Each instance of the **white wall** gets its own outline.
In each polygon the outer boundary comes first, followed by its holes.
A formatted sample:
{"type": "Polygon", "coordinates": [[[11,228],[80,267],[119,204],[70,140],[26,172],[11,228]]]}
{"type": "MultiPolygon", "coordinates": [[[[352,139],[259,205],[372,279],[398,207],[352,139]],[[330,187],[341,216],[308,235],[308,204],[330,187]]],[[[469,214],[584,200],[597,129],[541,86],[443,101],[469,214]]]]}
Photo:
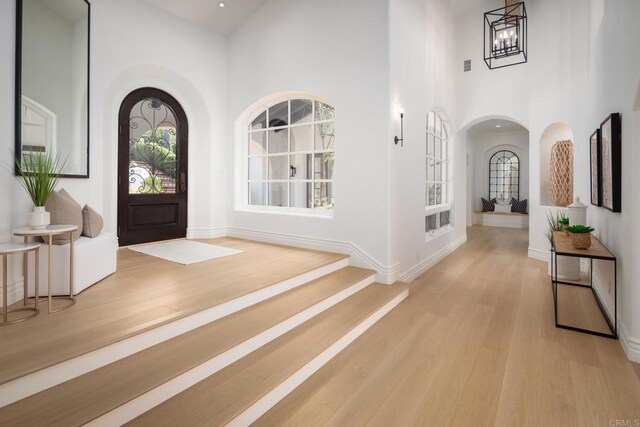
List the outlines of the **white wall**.
{"type": "Polygon", "coordinates": [[[389,153],[391,172],[391,182],[389,204],[391,210],[390,235],[391,260],[403,281],[412,280],[455,246],[466,240],[465,206],[466,187],[464,177],[466,148],[453,138],[450,145],[453,171],[452,216],[453,229],[430,240],[425,239],[426,119],[428,111],[438,108],[446,113],[453,129],[457,127],[455,88],[454,56],[456,41],[456,23],[445,1],[435,0],[392,0],[390,5],[391,87],[391,101],[402,106],[404,110],[404,147],[393,145],[393,136],[400,133],[398,108],[392,109],[391,128],[386,141],[386,149],[389,153]]]}
{"type": "MultiPolygon", "coordinates": [[[[228,107],[229,129],[237,129],[237,134],[230,133],[227,143],[227,164],[234,165],[241,161],[235,153],[241,134],[238,118],[254,103],[276,93],[291,91],[310,93],[325,99],[336,108],[336,157],[334,177],[335,206],[333,219],[315,217],[259,213],[235,210],[238,194],[229,194],[229,226],[232,234],[258,239],[351,253],[356,264],[379,269],[384,277],[389,262],[388,248],[388,162],[390,105],[389,100],[388,7],[386,0],[317,1],[313,0],[272,0],[263,6],[229,37],[229,98],[228,107]]],[[[226,180],[240,183],[239,168],[227,169],[226,180]]]]}
{"type": "MultiPolygon", "coordinates": [[[[460,66],[458,73],[458,100],[461,131],[465,132],[469,125],[488,118],[502,117],[516,122],[529,130],[530,174],[529,215],[530,221],[530,252],[543,256],[548,250],[548,244],[544,236],[545,214],[541,208],[539,146],[542,134],[548,125],[559,121],[566,123],[574,130],[575,141],[588,141],[589,129],[579,129],[586,112],[588,53],[589,31],[589,11],[582,0],[532,1],[526,3],[529,20],[529,63],[501,69],[489,70],[483,62],[483,27],[482,16],[484,12],[496,7],[494,0],[479,4],[477,9],[458,18],[460,33],[458,37],[457,62],[460,66]],[[466,59],[472,59],[472,72],[462,72],[462,62],[466,59]]],[[[576,187],[575,194],[585,199],[588,195],[588,188],[576,187]]],[[[576,160],[583,160],[584,152],[576,152],[576,160]]]]}
{"type": "MultiPolygon", "coordinates": [[[[226,222],[226,201],[224,181],[227,86],[226,40],[205,28],[182,20],[140,0],[92,0],[91,5],[91,151],[89,179],[65,179],[60,183],[82,204],[88,203],[105,216],[105,230],[115,232],[117,217],[117,150],[118,112],[121,101],[129,92],[139,87],[154,86],[164,90],[176,97],[186,111],[189,122],[189,208],[188,229],[189,235],[207,234],[224,227],[226,222]]],[[[11,165],[9,149],[13,149],[15,9],[14,1],[3,1],[0,7],[0,56],[7,59],[0,62],[1,92],[7,95],[0,97],[0,114],[5,135],[0,141],[0,161],[11,165]]],[[[11,240],[11,229],[26,224],[26,217],[31,205],[28,198],[9,174],[2,172],[0,176],[0,241],[11,240]]],[[[21,284],[18,261],[11,270],[11,280],[14,289],[21,284]]]]}
{"type": "Polygon", "coordinates": [[[489,199],[489,160],[497,152],[503,150],[510,150],[518,156],[520,162],[519,200],[529,199],[529,136],[527,130],[515,131],[474,131],[473,127],[467,134],[468,153],[472,155],[469,169],[473,184],[468,190],[472,203],[467,209],[468,214],[472,217],[473,212],[482,211],[481,198],[489,199]]]}
{"type": "MultiPolygon", "coordinates": [[[[637,164],[640,157],[640,118],[638,113],[640,96],[640,56],[631,52],[637,52],[640,41],[640,28],[637,23],[640,16],[640,2],[629,0],[592,0],[589,73],[589,100],[585,123],[587,132],[592,132],[611,112],[620,112],[622,119],[622,213],[613,213],[601,208],[590,207],[588,211],[588,223],[596,228],[594,234],[601,238],[618,257],[618,314],[624,335],[621,340],[629,356],[640,363],[640,288],[638,284],[640,269],[638,258],[640,251],[640,231],[637,226],[637,216],[640,211],[640,197],[635,184],[640,182],[640,169],[637,164]]],[[[599,283],[599,289],[608,307],[613,308],[613,289],[609,290],[610,277],[605,269],[596,269],[596,277],[599,283]]],[[[584,153],[576,167],[585,171],[579,174],[580,181],[575,184],[587,195],[589,187],[588,145],[585,138],[584,153]]]]}
{"type": "MultiPolygon", "coordinates": [[[[638,169],[634,164],[638,156],[638,128],[632,112],[636,99],[639,81],[640,58],[633,54],[640,42],[640,31],[636,23],[640,15],[640,3],[635,1],[591,0],[589,8],[580,0],[527,2],[529,17],[529,63],[499,70],[488,70],[482,61],[482,13],[496,4],[492,0],[479,6],[477,10],[459,17],[459,35],[458,62],[472,58],[472,71],[468,73],[459,72],[458,111],[463,130],[479,118],[495,116],[508,117],[524,125],[529,131],[530,169],[530,255],[547,260],[548,244],[544,236],[546,208],[541,188],[541,163],[549,160],[540,156],[540,143],[547,128],[554,123],[565,123],[574,135],[574,196],[578,196],[587,204],[589,200],[589,136],[609,113],[619,111],[623,117],[623,213],[617,214],[591,207],[588,212],[589,222],[597,228],[595,233],[619,256],[619,318],[626,333],[623,343],[629,356],[640,360],[640,291],[636,285],[640,270],[637,264],[638,238],[629,238],[633,216],[640,205],[640,200],[630,183],[639,181],[638,169]]],[[[601,287],[607,294],[608,283],[603,283],[601,287]]]]}

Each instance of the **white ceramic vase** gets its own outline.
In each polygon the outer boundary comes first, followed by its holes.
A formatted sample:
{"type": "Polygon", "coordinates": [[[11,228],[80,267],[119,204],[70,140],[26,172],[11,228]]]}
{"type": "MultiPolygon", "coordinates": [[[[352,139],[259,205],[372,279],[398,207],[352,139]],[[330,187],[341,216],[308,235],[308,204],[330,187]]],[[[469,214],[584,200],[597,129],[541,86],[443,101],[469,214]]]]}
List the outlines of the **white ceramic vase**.
{"type": "Polygon", "coordinates": [[[33,212],[29,213],[28,218],[28,224],[31,228],[36,230],[45,229],[50,223],[50,213],[46,211],[44,205],[39,207],[34,207],[33,212]]]}

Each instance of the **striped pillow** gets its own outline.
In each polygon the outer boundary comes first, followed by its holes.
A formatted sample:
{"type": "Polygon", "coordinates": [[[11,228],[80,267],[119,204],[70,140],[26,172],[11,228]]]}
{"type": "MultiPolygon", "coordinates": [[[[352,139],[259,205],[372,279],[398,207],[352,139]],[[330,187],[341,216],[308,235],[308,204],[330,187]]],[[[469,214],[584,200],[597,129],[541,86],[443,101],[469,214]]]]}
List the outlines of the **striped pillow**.
{"type": "Polygon", "coordinates": [[[482,204],[482,212],[490,212],[495,210],[495,205],[493,201],[494,200],[487,200],[483,198],[481,198],[482,204]]]}
{"type": "Polygon", "coordinates": [[[521,201],[515,201],[511,206],[511,211],[514,212],[525,214],[527,214],[527,199],[525,199],[521,201]]]}

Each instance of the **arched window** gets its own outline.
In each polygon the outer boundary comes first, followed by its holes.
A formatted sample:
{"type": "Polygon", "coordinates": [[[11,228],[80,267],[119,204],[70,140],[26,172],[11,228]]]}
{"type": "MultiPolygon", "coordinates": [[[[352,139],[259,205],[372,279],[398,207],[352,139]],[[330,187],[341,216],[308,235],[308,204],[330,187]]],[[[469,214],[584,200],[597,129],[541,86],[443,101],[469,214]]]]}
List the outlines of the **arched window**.
{"type": "Polygon", "coordinates": [[[451,146],[450,141],[451,129],[450,124],[444,113],[440,111],[430,111],[427,115],[426,144],[426,209],[425,230],[430,236],[439,229],[451,227],[451,220],[450,215],[452,207],[452,184],[451,146]]]}
{"type": "Polygon", "coordinates": [[[246,169],[244,173],[246,193],[243,197],[247,207],[287,212],[299,210],[308,213],[312,211],[330,213],[334,206],[333,174],[335,161],[335,108],[327,103],[308,97],[292,97],[285,99],[281,98],[255,113],[246,124],[243,155],[246,159],[246,169]]]}
{"type": "Polygon", "coordinates": [[[496,198],[509,201],[513,198],[519,201],[519,158],[514,152],[507,150],[500,150],[491,157],[489,163],[489,195],[490,199],[496,198]]]}

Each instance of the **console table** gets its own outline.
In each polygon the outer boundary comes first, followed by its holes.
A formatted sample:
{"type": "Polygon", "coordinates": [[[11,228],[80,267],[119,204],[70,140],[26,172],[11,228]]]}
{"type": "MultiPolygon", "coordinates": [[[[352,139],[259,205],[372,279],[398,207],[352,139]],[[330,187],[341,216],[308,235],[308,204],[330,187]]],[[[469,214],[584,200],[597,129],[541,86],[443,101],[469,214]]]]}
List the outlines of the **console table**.
{"type": "Polygon", "coordinates": [[[613,339],[618,339],[617,328],[617,259],[598,239],[592,236],[592,244],[590,248],[586,250],[582,250],[576,249],[571,245],[570,238],[564,231],[553,231],[552,247],[552,251],[554,258],[554,267],[552,273],[552,283],[554,302],[554,309],[555,323],[556,327],[613,339]],[[611,333],[606,333],[562,324],[558,322],[558,285],[563,285],[590,288],[599,308],[603,315],[609,327],[611,333]],[[604,306],[593,286],[593,260],[601,260],[613,262],[614,266],[613,275],[614,273],[614,320],[610,319],[604,306]],[[558,258],[560,256],[583,258],[590,260],[590,277],[588,285],[575,282],[558,280],[557,272],[558,258]]]}
{"type": "MultiPolygon", "coordinates": [[[[13,231],[15,236],[20,236],[24,237],[24,242],[27,243],[30,237],[40,237],[44,238],[49,247],[48,256],[48,312],[51,313],[63,310],[75,304],[75,298],[73,294],[74,266],[74,259],[73,255],[74,247],[74,232],[79,228],[75,225],[51,225],[43,229],[33,229],[28,227],[17,229],[13,231]],[[54,235],[68,234],[70,241],[70,269],[69,292],[69,296],[52,296],[52,240],[54,235]],[[70,301],[70,303],[60,308],[52,309],[52,299],[65,299],[70,301]]],[[[27,254],[25,254],[25,265],[27,261],[27,254]]],[[[38,264],[35,269],[39,269],[38,264]]]]}

